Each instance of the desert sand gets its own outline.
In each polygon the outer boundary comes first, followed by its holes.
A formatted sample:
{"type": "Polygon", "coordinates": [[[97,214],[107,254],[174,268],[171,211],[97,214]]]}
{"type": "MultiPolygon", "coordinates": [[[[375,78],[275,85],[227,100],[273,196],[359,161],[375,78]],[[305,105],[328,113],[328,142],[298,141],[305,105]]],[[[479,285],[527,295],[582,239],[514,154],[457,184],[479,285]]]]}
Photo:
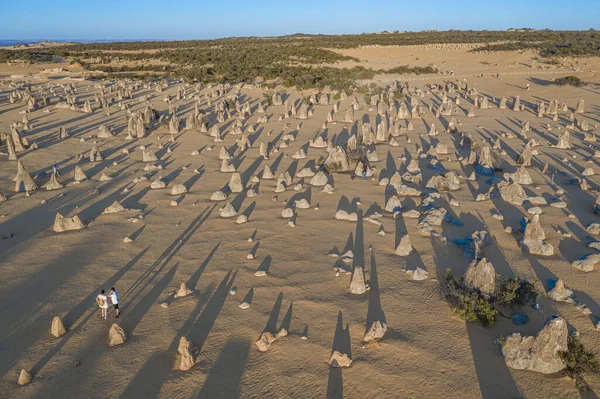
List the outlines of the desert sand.
{"type": "MultiPolygon", "coordinates": [[[[455,76],[377,76],[375,83],[407,82],[424,93],[422,97],[407,95],[405,105],[414,97],[426,113],[425,118],[397,118],[397,106],[389,112],[388,128],[398,146],[389,145],[389,137],[375,145],[378,160],[372,162],[373,179],[351,179],[352,172],[327,175],[335,191],[329,193],[297,174],[307,166],[314,172],[329,152],[308,145],[319,130],[328,144],[362,132],[362,124],[369,121],[374,133],[381,118],[360,94],[353,123],[343,121],[355,95],[339,101],[339,110],[321,130],[336,102],[329,93],[329,105],[313,105],[314,114],[303,121],[292,115],[280,121],[285,105],[267,105],[262,89],[250,85],[219,88],[170,82],[158,93],[155,85],[86,81],[78,71],[39,72],[69,65],[0,66],[0,132],[10,134],[10,125],[28,119],[29,129],[17,128],[33,148],[16,154],[39,188],[30,194],[14,192],[17,161],[9,160],[6,146],[0,148],[0,191],[9,199],[0,204],[0,396],[6,398],[95,397],[148,398],[366,398],[580,398],[574,382],[562,374],[549,375],[508,368],[494,339],[511,334],[535,335],[551,315],[561,315],[589,349],[600,355],[596,316],[600,316],[600,278],[597,270],[587,273],[572,267],[571,262],[596,250],[586,247],[595,237],[586,228],[600,219],[593,211],[599,187],[597,143],[583,139],[600,131],[599,59],[566,61],[564,67],[547,70],[530,67],[531,53],[473,54],[462,48],[364,48],[343,51],[376,68],[434,63],[455,76]],[[470,264],[453,240],[484,229],[490,241],[481,251],[499,275],[529,279],[540,289],[539,308],[523,307],[529,321],[519,326],[502,317],[489,329],[456,318],[441,292],[446,268],[461,276],[470,264]],[[553,246],[553,256],[535,256],[522,247],[523,234],[505,232],[506,226],[518,231],[532,204],[514,205],[496,196],[475,201],[503,178],[503,172],[468,180],[475,167],[459,162],[470,150],[461,144],[461,133],[444,132],[453,117],[459,131],[492,146],[499,138],[502,155],[498,165],[508,174],[518,170],[517,159],[531,138],[540,143],[527,170],[533,183],[523,187],[528,197],[545,197],[539,220],[545,232],[544,244],[553,246]],[[447,145],[447,154],[437,153],[438,162],[458,176],[459,190],[440,194],[435,203],[464,225],[445,223],[434,229],[440,234],[425,236],[419,231],[419,220],[384,210],[389,194],[379,180],[396,172],[404,174],[411,159],[416,161],[423,176],[412,186],[430,195],[421,197],[399,196],[402,212],[423,210],[422,201],[437,192],[424,186],[438,172],[429,166],[433,155],[419,157],[440,143],[447,145]],[[463,97],[451,116],[435,116],[444,94],[432,90],[432,84],[464,80],[489,102],[489,110],[473,107],[474,96],[463,97]],[[128,140],[128,111],[144,111],[146,102],[166,117],[172,105],[181,125],[154,122],[144,137],[128,140]],[[33,94],[56,87],[48,105],[24,114],[26,103],[8,101],[12,92],[27,85],[33,94]],[[94,300],[101,289],[114,287],[120,292],[121,317],[104,320],[94,300]],[[217,122],[216,106],[236,93],[240,105],[250,104],[250,114],[236,133],[237,110],[225,122],[217,122]],[[559,279],[590,309],[591,316],[567,302],[557,302],[545,295],[559,279]],[[55,107],[67,84],[73,86],[80,110],[88,100],[93,112],[55,107]],[[574,115],[579,121],[570,130],[570,149],[555,148],[581,98],[585,101],[585,113],[574,115]],[[350,294],[352,266],[364,266],[368,292],[350,294]],[[57,212],[66,218],[77,216],[86,228],[58,233],[54,229],[57,212]],[[385,337],[363,343],[368,322],[386,320],[385,337]],[[195,113],[196,96],[210,129],[185,128],[187,119],[195,113]],[[537,103],[564,102],[570,110],[538,118],[537,103]],[[550,85],[550,79],[574,74],[589,83],[583,87],[550,85]],[[46,191],[54,162],[58,163],[60,189],[46,191]],[[232,191],[224,201],[211,201],[211,196],[231,182],[232,191]],[[586,178],[588,191],[573,182],[588,167],[597,173],[586,178]],[[114,99],[109,114],[94,100],[104,89],[105,99],[114,99]],[[425,269],[429,277],[417,282],[406,271],[425,269]],[[117,100],[119,85],[131,91],[132,99],[117,100]],[[74,185],[75,166],[79,166],[88,179],[74,185]],[[339,210],[356,215],[357,221],[336,220],[339,210]],[[22,369],[32,377],[27,385],[16,384],[22,369]],[[511,110],[516,95],[525,108],[521,112],[511,110]],[[261,177],[268,165],[276,178],[253,180],[261,177]],[[65,325],[65,335],[52,322],[57,315],[65,325]],[[278,184],[277,178],[287,171],[292,182],[278,184]],[[216,123],[222,143],[208,133],[216,123]],[[407,233],[411,241],[397,252],[397,246],[407,233]],[[103,160],[88,158],[95,145],[103,160]],[[507,97],[508,109],[497,109],[502,97],[507,97]],[[338,351],[334,363],[351,367],[330,367],[330,358],[338,351]],[[150,189],[159,177],[166,188],[150,189]],[[268,159],[261,155],[261,143],[266,146],[268,159]],[[223,163],[224,147],[232,159],[223,163]],[[221,208],[236,216],[221,217],[221,208]],[[60,139],[61,126],[70,136],[60,139]],[[116,322],[124,334],[111,330],[116,322]],[[567,207],[550,206],[562,200],[567,207]],[[579,128],[585,119],[589,131],[579,128]],[[266,113],[257,112],[261,101],[266,113]]],[[[298,108],[305,94],[286,89],[282,99],[298,108]]],[[[590,377],[591,388],[600,393],[600,378],[590,377]]]]}

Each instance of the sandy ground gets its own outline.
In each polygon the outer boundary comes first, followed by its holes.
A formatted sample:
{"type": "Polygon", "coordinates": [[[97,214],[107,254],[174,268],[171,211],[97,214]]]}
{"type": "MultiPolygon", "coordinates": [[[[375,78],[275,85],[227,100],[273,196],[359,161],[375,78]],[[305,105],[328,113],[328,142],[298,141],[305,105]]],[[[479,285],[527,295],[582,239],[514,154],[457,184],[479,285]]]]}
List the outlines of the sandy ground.
{"type": "Polygon", "coordinates": [[[45,64],[17,65],[0,64],[0,79],[5,81],[9,79],[19,80],[20,79],[26,79],[31,82],[35,82],[39,84],[66,78],[73,79],[81,76],[84,71],[83,67],[77,67],[65,61],[53,63],[45,64]],[[49,74],[44,71],[61,68],[67,71],[60,74],[49,74]]]}
{"type": "MultiPolygon", "coordinates": [[[[542,225],[557,254],[548,258],[526,255],[504,226],[518,227],[527,207],[509,205],[501,200],[474,202],[477,193],[488,191],[487,178],[481,177],[437,201],[465,223],[461,228],[444,223],[442,233],[449,241],[419,236],[415,220],[382,217],[386,236],[377,235],[376,225],[333,220],[338,208],[359,209],[364,213],[385,205],[385,189],[374,181],[351,180],[348,175],[334,174],[335,193],[326,194],[304,182],[303,190],[274,194],[275,181],[260,181],[258,196],[231,195],[235,206],[250,219],[243,226],[218,216],[223,203],[210,202],[210,195],[228,182],[231,175],[219,172],[219,145],[198,131],[183,131],[169,147],[158,150],[159,134],[167,145],[167,130],[161,127],[145,138],[126,142],[126,112],[113,105],[111,117],[99,110],[89,115],[68,110],[38,111],[28,114],[33,128],[25,136],[40,147],[19,157],[33,176],[50,171],[53,160],[59,164],[65,189],[49,192],[39,190],[29,197],[12,192],[16,163],[0,155],[0,190],[11,198],[0,206],[0,236],[14,235],[0,241],[0,396],[8,398],[90,397],[151,398],[366,398],[576,398],[580,396],[569,378],[507,369],[494,338],[514,332],[535,334],[551,314],[563,315],[587,347],[600,355],[600,341],[591,318],[569,305],[540,297],[541,310],[524,309],[530,320],[520,327],[503,318],[488,330],[457,319],[439,292],[440,279],[447,267],[460,274],[469,266],[451,240],[485,228],[493,238],[483,253],[501,275],[528,278],[545,289],[559,277],[599,316],[600,280],[598,272],[584,273],[572,268],[569,262],[590,252],[585,226],[600,219],[591,212],[596,195],[568,184],[585,166],[600,170],[596,161],[585,162],[594,153],[578,129],[572,136],[573,150],[553,150],[559,126],[571,123],[563,113],[558,122],[539,118],[530,109],[539,99],[556,99],[574,108],[579,98],[585,99],[588,111],[584,116],[594,128],[600,121],[600,79],[591,67],[576,74],[593,84],[580,88],[546,85],[546,71],[535,72],[502,54],[491,55],[501,64],[495,68],[478,65],[479,55],[467,62],[465,53],[423,54],[405,50],[425,63],[455,63],[455,74],[501,73],[501,80],[490,76],[468,79],[480,92],[496,98],[520,95],[527,111],[477,110],[475,119],[459,114],[460,128],[476,137],[496,138],[501,132],[512,132],[516,138],[502,140],[505,172],[514,170],[514,160],[525,144],[519,135],[521,120],[531,121],[531,136],[542,142],[530,172],[535,183],[525,191],[550,198],[562,187],[567,210],[543,206],[542,225]],[[326,255],[334,248],[353,248],[357,260],[363,259],[372,288],[368,296],[349,295],[349,275],[334,276],[335,259],[326,255]],[[129,336],[127,344],[109,349],[107,333],[115,319],[103,320],[93,300],[100,289],[114,286],[120,291],[122,315],[117,321],[129,336]],[[132,184],[133,178],[144,175],[140,145],[157,152],[168,189],[151,191],[146,183],[132,184]],[[98,142],[104,162],[78,162],[91,180],[78,185],[71,184],[77,154],[89,152],[99,125],[106,124],[118,135],[98,142]],[[174,369],[179,337],[185,336],[201,349],[197,364],[186,373],[174,369]],[[389,329],[383,341],[363,346],[366,318],[384,311],[389,329]],[[69,216],[78,215],[89,224],[84,231],[56,234],[51,229],[56,212],[69,216]],[[332,346],[344,345],[347,325],[353,367],[341,370],[328,367],[332,346]],[[307,197],[314,209],[300,210],[295,229],[281,215],[284,199],[307,197]],[[275,342],[267,353],[259,352],[254,343],[264,328],[288,327],[290,335],[275,342]],[[140,212],[101,215],[103,209],[118,200],[127,208],[142,210],[144,218],[135,224],[127,220],[140,212]],[[405,258],[394,255],[395,242],[407,231],[417,252],[405,258]],[[70,331],[60,340],[49,335],[51,319],[59,314],[70,331]],[[195,294],[172,302],[168,297],[184,281],[195,294]],[[431,280],[411,281],[404,269],[427,268],[431,280]],[[23,367],[34,375],[32,383],[20,388],[15,381],[23,367]],[[181,198],[170,195],[171,186],[183,182],[190,191],[181,198]],[[56,138],[60,125],[69,128],[73,137],[62,141],[56,138]],[[252,306],[244,311],[237,306],[251,290],[252,306]],[[504,222],[492,218],[493,209],[504,213],[504,222]],[[268,276],[254,277],[255,270],[267,267],[268,276]],[[110,182],[97,181],[104,171],[114,178],[110,182]],[[550,173],[540,173],[545,160],[550,163],[550,173]],[[449,206],[451,196],[459,201],[460,207],[449,206]],[[255,260],[245,260],[250,251],[255,252],[255,260]],[[130,244],[122,242],[127,235],[135,240],[130,244]],[[306,327],[309,339],[300,339],[306,327]],[[169,206],[175,197],[180,206],[169,206]],[[255,243],[246,241],[255,232],[255,243]]],[[[268,107],[269,120],[251,135],[256,144],[241,157],[238,169],[246,179],[260,172],[267,163],[279,173],[298,170],[327,153],[310,147],[307,160],[294,161],[290,155],[308,142],[326,118],[329,106],[315,106],[315,114],[297,131],[297,120],[276,121],[284,107],[268,107]],[[260,161],[258,143],[279,140],[286,121],[298,135],[289,148],[260,161]]],[[[439,141],[449,145],[451,161],[441,160],[447,169],[466,174],[453,152],[459,152],[457,136],[443,133],[433,138],[422,135],[433,122],[440,130],[444,123],[431,116],[415,121],[415,131],[398,138],[401,147],[378,144],[378,170],[402,168],[397,156],[417,157],[417,149],[439,141]]],[[[22,104],[8,104],[10,76],[56,66],[33,66],[19,71],[0,69],[0,127],[7,132],[9,123],[21,121],[22,104]]],[[[147,93],[154,107],[166,113],[165,94],[143,89],[134,92],[133,110],[143,106],[138,99],[147,93]]],[[[91,82],[76,81],[78,101],[92,100],[97,90],[91,82]]],[[[25,79],[33,85],[67,82],[68,75],[25,79]]],[[[359,56],[387,66],[409,63],[364,53],[359,56]]],[[[254,111],[262,93],[255,89],[244,90],[241,99],[251,102],[254,111]]],[[[363,105],[355,119],[376,122],[376,112],[363,105]]],[[[193,112],[193,100],[178,101],[178,115],[186,117],[193,112]]],[[[328,124],[329,140],[344,129],[345,123],[328,124]]],[[[420,100],[425,104],[440,104],[440,96],[429,94],[420,100]]],[[[351,99],[344,101],[334,119],[342,121],[351,99]]],[[[402,198],[405,209],[416,208],[414,199],[402,198]]],[[[600,378],[589,378],[594,390],[600,393],[600,378]]],[[[422,164],[424,182],[435,173],[422,164]]],[[[224,145],[231,147],[237,136],[226,135],[224,145]]],[[[588,178],[595,190],[600,182],[598,175],[588,178]]],[[[178,86],[173,85],[166,93],[175,95],[178,86]]],[[[299,100],[302,96],[292,92],[290,100],[299,100]]],[[[229,132],[232,120],[222,123],[229,132]]]]}
{"type": "Polygon", "coordinates": [[[4,46],[0,47],[0,48],[5,49],[37,49],[51,47],[57,47],[77,44],[74,42],[50,42],[45,41],[41,42],[28,44],[27,46],[13,45],[15,46],[4,46]]]}

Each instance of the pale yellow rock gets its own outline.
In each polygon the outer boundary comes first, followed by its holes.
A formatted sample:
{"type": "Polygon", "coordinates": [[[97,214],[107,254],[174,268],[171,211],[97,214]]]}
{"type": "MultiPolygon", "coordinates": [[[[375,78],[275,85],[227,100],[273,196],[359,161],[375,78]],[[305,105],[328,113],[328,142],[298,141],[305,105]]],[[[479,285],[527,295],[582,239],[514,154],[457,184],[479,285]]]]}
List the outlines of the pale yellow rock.
{"type": "Polygon", "coordinates": [[[115,323],[111,327],[109,331],[109,346],[112,347],[123,344],[126,342],[126,335],[124,331],[119,325],[115,323]]]}
{"type": "Polygon", "coordinates": [[[24,369],[22,369],[18,378],[18,384],[22,386],[27,384],[31,382],[32,378],[32,377],[29,372],[24,369]]]}
{"type": "Polygon", "coordinates": [[[58,338],[66,334],[66,330],[60,317],[59,316],[55,316],[52,321],[51,330],[51,335],[58,338]]]}

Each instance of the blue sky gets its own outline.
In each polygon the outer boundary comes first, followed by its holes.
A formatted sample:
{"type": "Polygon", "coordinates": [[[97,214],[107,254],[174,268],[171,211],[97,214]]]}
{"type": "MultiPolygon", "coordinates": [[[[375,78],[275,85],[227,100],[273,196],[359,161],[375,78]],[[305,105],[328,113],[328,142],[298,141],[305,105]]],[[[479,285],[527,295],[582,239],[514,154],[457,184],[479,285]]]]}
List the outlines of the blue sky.
{"type": "Polygon", "coordinates": [[[29,0],[0,0],[0,40],[16,39],[25,40],[42,39],[85,40],[108,39],[161,39],[165,40],[202,39],[236,36],[268,36],[298,33],[357,33],[389,30],[506,29],[512,27],[522,27],[560,29],[600,29],[600,0],[360,0],[210,0],[29,0]]]}

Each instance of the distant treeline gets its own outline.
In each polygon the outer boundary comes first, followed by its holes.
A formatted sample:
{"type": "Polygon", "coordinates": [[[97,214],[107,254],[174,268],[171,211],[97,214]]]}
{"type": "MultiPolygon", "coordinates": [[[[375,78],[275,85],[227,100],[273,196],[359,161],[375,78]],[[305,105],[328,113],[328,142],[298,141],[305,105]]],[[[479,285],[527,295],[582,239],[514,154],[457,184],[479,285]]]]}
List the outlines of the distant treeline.
{"type": "Polygon", "coordinates": [[[600,32],[593,30],[587,31],[553,32],[540,41],[524,41],[522,40],[496,44],[489,44],[473,50],[474,51],[510,51],[530,49],[539,50],[540,57],[561,57],[600,56],[600,32]]]}
{"type": "Polygon", "coordinates": [[[156,42],[126,42],[81,44],[26,50],[0,50],[0,61],[26,59],[35,62],[45,62],[60,57],[79,61],[87,70],[104,72],[113,75],[152,72],[204,82],[252,82],[258,77],[269,80],[278,79],[283,85],[303,88],[328,86],[335,90],[350,89],[356,80],[371,79],[378,73],[411,74],[438,73],[432,66],[424,67],[401,66],[387,71],[369,69],[361,67],[337,68],[327,65],[342,61],[359,62],[356,58],[342,55],[333,50],[353,48],[366,45],[414,45],[459,43],[484,44],[472,51],[497,51],[530,49],[539,50],[541,57],[600,55],[600,34],[594,30],[583,31],[518,30],[512,31],[451,31],[408,32],[350,35],[307,35],[301,34],[270,38],[231,38],[212,40],[156,42]],[[110,66],[124,61],[140,63],[135,66],[110,66]],[[160,61],[160,66],[149,61],[160,61]]]}
{"type": "Polygon", "coordinates": [[[438,73],[437,69],[430,66],[424,68],[403,66],[389,70],[375,70],[358,66],[350,68],[340,68],[325,66],[293,66],[277,63],[277,64],[245,69],[245,65],[239,65],[235,68],[228,68],[222,69],[216,66],[206,67],[191,67],[178,70],[178,75],[189,80],[204,82],[252,82],[258,77],[267,80],[273,80],[278,79],[283,86],[290,87],[294,86],[299,89],[322,88],[326,86],[334,90],[343,90],[350,91],[356,87],[356,81],[373,79],[377,73],[398,73],[409,74],[438,73]]]}
{"type": "Polygon", "coordinates": [[[15,61],[17,60],[28,61],[32,63],[47,63],[55,61],[55,55],[51,53],[44,50],[28,50],[30,51],[22,50],[6,50],[0,49],[0,64],[9,61],[15,61]]]}
{"type": "Polygon", "coordinates": [[[210,40],[152,42],[136,42],[94,43],[59,47],[56,51],[87,51],[91,50],[112,51],[122,51],[168,49],[199,47],[207,48],[231,45],[236,47],[253,46],[285,46],[292,45],[300,47],[305,46],[309,48],[353,48],[366,45],[410,45],[464,43],[486,43],[510,41],[515,42],[535,42],[572,43],[582,40],[589,40],[598,41],[598,32],[594,30],[584,31],[521,30],[505,31],[465,31],[452,30],[448,31],[434,31],[412,32],[358,34],[348,35],[311,35],[299,34],[270,38],[230,38],[210,40]]]}

